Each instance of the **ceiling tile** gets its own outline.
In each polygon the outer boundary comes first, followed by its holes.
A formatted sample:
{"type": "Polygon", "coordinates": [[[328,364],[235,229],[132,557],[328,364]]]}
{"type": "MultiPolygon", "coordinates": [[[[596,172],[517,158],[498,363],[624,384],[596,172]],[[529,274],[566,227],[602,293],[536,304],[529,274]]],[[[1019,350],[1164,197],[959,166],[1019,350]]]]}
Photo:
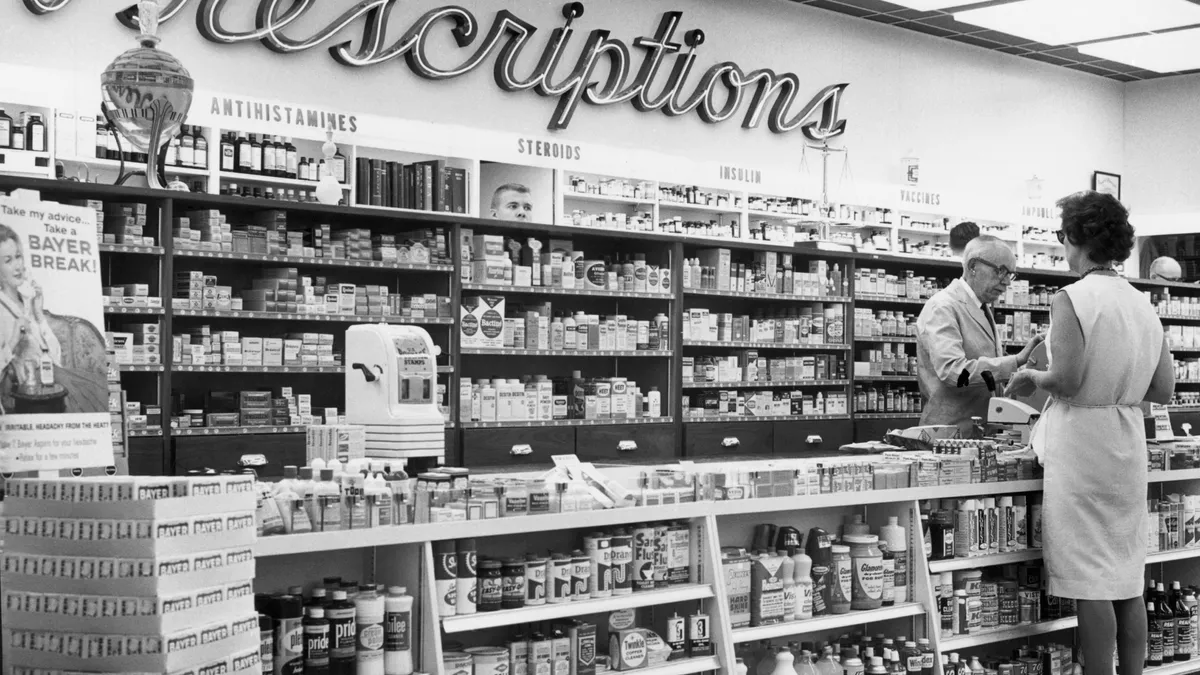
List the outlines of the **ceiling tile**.
{"type": "Polygon", "coordinates": [[[1018,37],[996,31],[988,30],[984,30],[971,33],[973,36],[998,42],[1012,46],[1023,45],[1030,41],[1026,38],[1018,37]]]}
{"type": "Polygon", "coordinates": [[[1030,52],[1026,49],[1021,47],[1013,47],[1002,47],[995,50],[997,51],[1012,55],[1018,55],[1030,52]]]}
{"type": "Polygon", "coordinates": [[[1071,61],[1083,63],[1096,60],[1096,58],[1088,55],[1082,54],[1073,47],[1065,47],[1044,51],[1041,53],[1071,61]]]}
{"type": "Polygon", "coordinates": [[[920,20],[922,23],[958,33],[971,33],[979,29],[978,27],[956,21],[951,15],[945,15],[926,18],[920,20]]]}
{"type": "Polygon", "coordinates": [[[1112,71],[1089,64],[1069,64],[1066,68],[1095,75],[1106,76],[1114,74],[1112,71]]]}
{"type": "Polygon", "coordinates": [[[938,37],[948,37],[955,34],[951,31],[946,30],[932,26],[926,25],[919,22],[907,22],[897,25],[910,30],[938,37]]]}
{"type": "Polygon", "coordinates": [[[882,0],[837,0],[843,4],[851,5],[874,12],[881,13],[891,12],[903,9],[904,6],[882,0]]]}
{"type": "Polygon", "coordinates": [[[999,44],[991,41],[980,39],[970,35],[952,35],[947,39],[962,43],[994,50],[1003,46],[999,44]]]}
{"type": "Polygon", "coordinates": [[[808,4],[810,6],[837,12],[861,18],[876,12],[828,0],[814,0],[808,4]]]}
{"type": "Polygon", "coordinates": [[[1023,57],[1055,65],[1059,65],[1061,66],[1071,64],[1072,62],[1068,60],[1036,52],[1030,52],[1030,53],[1022,55],[1023,57]]]}
{"type": "Polygon", "coordinates": [[[906,20],[914,20],[928,18],[938,16],[946,16],[945,12],[935,11],[924,11],[909,9],[902,9],[889,13],[893,16],[906,20]]]}
{"type": "Polygon", "coordinates": [[[1143,69],[1138,67],[1107,60],[1103,59],[1100,59],[1090,62],[1093,65],[1108,69],[1120,73],[1130,73],[1143,69]]]}
{"type": "Polygon", "coordinates": [[[1146,70],[1142,70],[1129,74],[1143,80],[1155,79],[1168,76],[1168,73],[1162,73],[1146,70]]]}
{"type": "Polygon", "coordinates": [[[903,19],[885,14],[876,14],[865,17],[866,19],[886,24],[895,24],[903,22],[903,19]]]}
{"type": "Polygon", "coordinates": [[[1136,81],[1139,79],[1127,74],[1120,73],[1116,73],[1108,76],[1110,80],[1111,79],[1123,82],[1129,82],[1136,81]]]}

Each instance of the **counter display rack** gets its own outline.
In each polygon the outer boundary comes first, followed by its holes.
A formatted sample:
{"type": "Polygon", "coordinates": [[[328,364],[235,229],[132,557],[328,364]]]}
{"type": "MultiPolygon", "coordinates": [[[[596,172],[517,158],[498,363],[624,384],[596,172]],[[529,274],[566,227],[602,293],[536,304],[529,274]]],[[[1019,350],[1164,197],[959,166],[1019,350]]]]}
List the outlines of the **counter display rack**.
{"type": "MultiPolygon", "coordinates": [[[[918,418],[919,413],[853,407],[857,387],[914,395],[917,378],[905,373],[854,377],[853,365],[884,347],[915,355],[915,337],[855,334],[853,318],[856,308],[916,314],[922,301],[900,299],[894,311],[887,306],[897,299],[858,288],[859,269],[885,269],[889,274],[953,278],[958,262],[892,254],[821,251],[807,246],[738,239],[687,237],[673,233],[485,220],[458,214],[392,211],[197,193],[180,194],[75,182],[0,176],[0,190],[28,187],[41,190],[47,199],[83,199],[146,205],[151,243],[101,245],[105,284],[148,283],[149,297],[113,299],[104,311],[109,329],[156,322],[165,337],[210,327],[252,335],[281,334],[289,325],[335,334],[364,316],[204,308],[175,309],[169,290],[177,272],[194,268],[245,287],[262,270],[296,268],[300,275],[384,285],[393,293],[433,292],[449,298],[450,316],[378,316],[387,322],[425,326],[442,350],[439,369],[451,428],[447,432],[448,463],[472,463],[486,457],[489,466],[510,461],[512,446],[530,444],[538,461],[546,462],[567,443],[586,456],[658,461],[672,457],[727,455],[726,437],[741,440],[732,453],[789,454],[801,446],[806,452],[879,437],[890,427],[918,418]],[[334,229],[356,227],[388,233],[441,229],[446,237],[445,262],[409,262],[177,248],[170,224],[183,214],[206,210],[218,211],[236,226],[266,213],[281,214],[301,228],[336,222],[334,229]],[[636,381],[644,396],[655,385],[662,402],[654,422],[592,419],[546,425],[471,419],[458,408],[470,399],[459,394],[459,381],[543,374],[560,378],[582,369],[584,377],[623,377],[636,381]],[[456,259],[452,245],[465,233],[506,237],[521,244],[527,239],[569,241],[593,260],[639,254],[671,278],[668,292],[482,284],[470,280],[467,261],[456,259]],[[465,296],[498,295],[514,308],[551,307],[554,313],[581,311],[601,316],[622,315],[645,320],[661,313],[670,331],[659,348],[634,350],[479,347],[463,344],[456,315],[465,296]],[[841,318],[841,342],[785,343],[743,335],[684,336],[693,309],[745,317],[747,321],[815,315],[816,307],[841,318]],[[680,406],[705,406],[702,396],[720,390],[778,398],[792,391],[803,397],[846,395],[848,412],[761,416],[714,416],[736,427],[727,433],[680,406]],[[794,272],[826,277],[813,280],[824,292],[775,287],[755,276],[745,291],[684,285],[698,258],[724,248],[735,271],[746,276],[772,262],[781,270],[786,255],[794,272]],[[683,365],[702,359],[746,359],[751,351],[762,359],[801,364],[811,357],[844,364],[845,373],[789,371],[752,379],[731,370],[714,382],[683,381],[683,365]],[[639,445],[637,453],[611,454],[623,440],[639,445]]],[[[160,364],[127,364],[119,372],[136,391],[129,399],[164,408],[156,450],[149,430],[137,429],[138,472],[175,472],[182,465],[167,420],[178,415],[171,392],[237,387],[242,381],[260,386],[290,386],[327,396],[313,406],[340,405],[340,387],[331,386],[344,366],[325,364],[254,366],[182,362],[166,340],[160,364]]],[[[1071,277],[1057,270],[1022,269],[1022,279],[1055,287],[1071,277]]],[[[1188,297],[1188,285],[1134,280],[1141,289],[1188,297]]],[[[1023,303],[997,304],[997,312],[1029,312],[1045,320],[1045,307],[1023,303]]],[[[271,454],[282,445],[266,447],[273,471],[282,466],[271,454]]],[[[303,439],[298,433],[287,440],[294,452],[303,439]]],[[[1180,377],[1181,388],[1200,381],[1180,377]]],[[[1024,343],[1006,340],[1006,348],[1016,349],[1024,343]]],[[[657,202],[657,182],[647,194],[657,202]]]]}

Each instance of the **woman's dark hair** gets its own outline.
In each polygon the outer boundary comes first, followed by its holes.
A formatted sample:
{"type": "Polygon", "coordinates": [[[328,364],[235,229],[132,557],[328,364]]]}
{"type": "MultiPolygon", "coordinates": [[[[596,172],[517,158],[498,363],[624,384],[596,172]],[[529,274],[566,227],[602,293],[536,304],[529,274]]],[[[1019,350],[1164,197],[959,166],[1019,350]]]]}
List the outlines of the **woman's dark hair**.
{"type": "Polygon", "coordinates": [[[950,230],[949,237],[949,243],[952,251],[960,251],[964,250],[967,244],[981,234],[980,229],[976,223],[969,221],[965,221],[960,223],[950,230]]]}
{"type": "Polygon", "coordinates": [[[1134,243],[1134,229],[1128,219],[1128,210],[1112,195],[1091,191],[1081,191],[1060,199],[1056,204],[1061,210],[1061,228],[1071,243],[1084,248],[1090,260],[1099,264],[1124,261],[1130,256],[1134,243]]]}

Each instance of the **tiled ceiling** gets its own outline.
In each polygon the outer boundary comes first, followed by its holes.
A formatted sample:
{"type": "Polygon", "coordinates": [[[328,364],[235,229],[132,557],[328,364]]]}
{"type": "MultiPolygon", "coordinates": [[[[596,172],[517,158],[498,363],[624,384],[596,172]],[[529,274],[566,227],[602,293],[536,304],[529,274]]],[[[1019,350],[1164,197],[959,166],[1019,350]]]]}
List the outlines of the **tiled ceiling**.
{"type": "MultiPolygon", "coordinates": [[[[894,26],[966,44],[1124,82],[1154,79],[1174,75],[1198,73],[1200,70],[1159,73],[1083,54],[1075,48],[1079,45],[1050,45],[956,21],[952,13],[968,7],[973,8],[1007,3],[1015,0],[963,0],[960,7],[950,7],[944,10],[922,11],[911,9],[883,0],[792,0],[798,4],[836,12],[858,18],[894,26]]],[[[1187,0],[1199,5],[1200,0],[1187,0]]]]}

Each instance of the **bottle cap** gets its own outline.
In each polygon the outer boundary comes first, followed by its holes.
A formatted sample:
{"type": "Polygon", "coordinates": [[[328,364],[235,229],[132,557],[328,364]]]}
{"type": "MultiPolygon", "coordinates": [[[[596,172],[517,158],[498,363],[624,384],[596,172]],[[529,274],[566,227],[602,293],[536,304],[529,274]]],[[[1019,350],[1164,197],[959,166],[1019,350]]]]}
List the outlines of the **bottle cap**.
{"type": "Polygon", "coordinates": [[[333,598],[335,601],[342,600],[346,600],[348,596],[345,590],[340,589],[333,591],[333,598]]]}
{"type": "Polygon", "coordinates": [[[325,612],[324,608],[320,607],[310,607],[308,610],[309,617],[317,619],[324,618],[325,612]]]}

